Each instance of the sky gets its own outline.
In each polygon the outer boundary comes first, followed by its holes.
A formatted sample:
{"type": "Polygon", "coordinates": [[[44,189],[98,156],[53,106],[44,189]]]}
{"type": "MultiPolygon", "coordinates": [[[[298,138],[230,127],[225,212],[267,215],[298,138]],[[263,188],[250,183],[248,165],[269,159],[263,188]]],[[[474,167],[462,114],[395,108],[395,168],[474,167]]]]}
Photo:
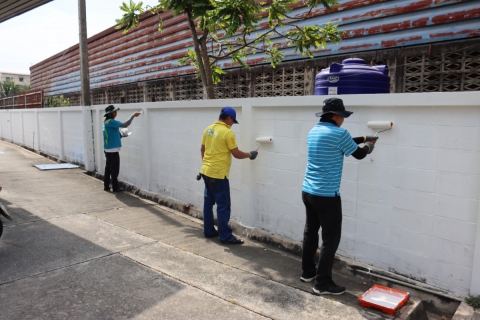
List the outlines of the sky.
{"type": "MultiPolygon", "coordinates": [[[[55,0],[44,5],[0,24],[0,71],[16,73],[30,74],[29,67],[42,61],[78,43],[79,39],[78,12],[78,0],[55,0]]],[[[91,37],[116,24],[115,19],[121,18],[123,12],[119,8],[124,0],[85,0],[86,4],[87,26],[87,36],[91,37]]],[[[142,0],[144,5],[156,5],[158,0],[142,0]]]]}

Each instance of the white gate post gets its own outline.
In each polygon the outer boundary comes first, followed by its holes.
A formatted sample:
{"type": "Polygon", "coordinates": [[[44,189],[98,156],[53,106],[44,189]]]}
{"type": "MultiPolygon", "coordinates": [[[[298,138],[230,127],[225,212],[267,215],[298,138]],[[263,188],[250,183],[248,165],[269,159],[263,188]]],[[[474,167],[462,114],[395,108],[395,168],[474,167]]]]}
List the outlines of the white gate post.
{"type": "Polygon", "coordinates": [[[22,135],[21,142],[24,147],[25,145],[25,140],[24,123],[24,115],[25,113],[23,109],[21,112],[20,110],[21,120],[21,137],[22,135]]]}
{"type": "Polygon", "coordinates": [[[12,143],[14,142],[13,133],[12,117],[12,113],[10,110],[9,114],[10,130],[10,139],[12,143]]]}
{"type": "Polygon", "coordinates": [[[61,160],[65,160],[64,157],[64,141],[63,122],[63,118],[62,113],[59,109],[58,113],[59,129],[59,156],[61,160]]]}
{"type": "Polygon", "coordinates": [[[470,290],[470,294],[474,296],[480,295],[480,201],[479,203],[477,213],[476,234],[476,238],[474,250],[472,270],[471,283],[470,290]]]}
{"type": "Polygon", "coordinates": [[[148,107],[144,107],[143,110],[142,120],[143,124],[142,125],[143,133],[142,146],[141,144],[142,152],[143,171],[144,177],[143,175],[142,189],[150,192],[150,170],[151,166],[150,155],[150,146],[151,140],[150,142],[149,125],[149,112],[148,107]]]}
{"type": "Polygon", "coordinates": [[[96,109],[94,115],[96,120],[97,126],[94,131],[95,135],[94,136],[95,141],[98,141],[95,145],[95,153],[97,156],[95,160],[96,162],[96,171],[102,173],[103,173],[104,167],[104,159],[105,159],[103,150],[103,122],[102,109],[100,108],[96,109]]]}
{"type": "Polygon", "coordinates": [[[39,114],[37,110],[35,110],[35,130],[33,140],[33,148],[35,151],[35,140],[37,143],[37,150],[40,151],[40,140],[39,123],[39,114]]]}
{"type": "MultiPolygon", "coordinates": [[[[252,199],[254,190],[253,162],[250,160],[242,160],[241,165],[242,178],[241,185],[241,198],[242,208],[239,222],[246,227],[253,227],[255,223],[253,211],[253,203],[252,199]]],[[[245,104],[241,106],[242,110],[242,116],[240,121],[241,129],[241,142],[240,149],[246,152],[248,152],[255,148],[252,147],[253,141],[253,124],[252,106],[249,104],[245,104]]]]}
{"type": "Polygon", "coordinates": [[[94,155],[93,119],[92,120],[91,107],[89,106],[83,106],[82,109],[83,121],[84,143],[84,163],[86,171],[92,172],[95,170],[94,155]]]}

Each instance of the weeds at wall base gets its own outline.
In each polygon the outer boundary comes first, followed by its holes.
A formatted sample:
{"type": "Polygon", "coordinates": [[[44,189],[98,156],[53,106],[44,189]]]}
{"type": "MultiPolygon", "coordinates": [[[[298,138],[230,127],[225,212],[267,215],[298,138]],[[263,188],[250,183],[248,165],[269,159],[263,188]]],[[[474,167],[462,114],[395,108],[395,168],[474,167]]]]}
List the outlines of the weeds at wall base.
{"type": "Polygon", "coordinates": [[[469,295],[469,296],[465,298],[465,302],[470,306],[476,309],[480,309],[480,295],[476,296],[469,295]]]}

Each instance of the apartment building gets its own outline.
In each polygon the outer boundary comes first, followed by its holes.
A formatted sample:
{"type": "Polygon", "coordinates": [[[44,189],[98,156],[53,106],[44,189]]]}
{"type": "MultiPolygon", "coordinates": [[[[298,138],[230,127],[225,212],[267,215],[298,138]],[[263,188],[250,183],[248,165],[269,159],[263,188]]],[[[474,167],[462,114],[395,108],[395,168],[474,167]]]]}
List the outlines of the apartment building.
{"type": "Polygon", "coordinates": [[[15,83],[19,85],[30,85],[30,76],[29,74],[25,74],[6,72],[0,71],[0,82],[3,82],[7,80],[11,80],[15,83]]]}

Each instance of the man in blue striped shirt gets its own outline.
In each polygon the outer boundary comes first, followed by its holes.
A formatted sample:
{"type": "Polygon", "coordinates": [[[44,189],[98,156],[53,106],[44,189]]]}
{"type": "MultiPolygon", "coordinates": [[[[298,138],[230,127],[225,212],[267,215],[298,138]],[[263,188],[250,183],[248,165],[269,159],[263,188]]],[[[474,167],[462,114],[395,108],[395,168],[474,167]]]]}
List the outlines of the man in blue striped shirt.
{"type": "Polygon", "coordinates": [[[362,159],[372,152],[376,141],[378,137],[365,136],[356,138],[352,138],[348,131],[341,128],[345,118],[349,117],[354,112],[346,111],[342,100],[338,98],[329,98],[324,101],[322,111],[315,114],[321,119],[312,129],[307,138],[308,150],[308,161],[302,189],[302,199],[306,208],[306,223],[304,231],[302,261],[302,275],[300,279],[304,282],[310,282],[316,279],[316,284],[313,290],[315,294],[330,294],[337,295],[345,293],[345,287],[335,284],[332,278],[332,271],[334,259],[341,238],[342,212],[340,193],[340,186],[343,167],[344,156],[353,156],[357,159],[362,159]],[[320,252],[320,257],[317,269],[314,259],[319,240],[319,231],[322,227],[322,246],[320,252]],[[360,143],[364,143],[363,147],[358,147],[360,143]]]}

